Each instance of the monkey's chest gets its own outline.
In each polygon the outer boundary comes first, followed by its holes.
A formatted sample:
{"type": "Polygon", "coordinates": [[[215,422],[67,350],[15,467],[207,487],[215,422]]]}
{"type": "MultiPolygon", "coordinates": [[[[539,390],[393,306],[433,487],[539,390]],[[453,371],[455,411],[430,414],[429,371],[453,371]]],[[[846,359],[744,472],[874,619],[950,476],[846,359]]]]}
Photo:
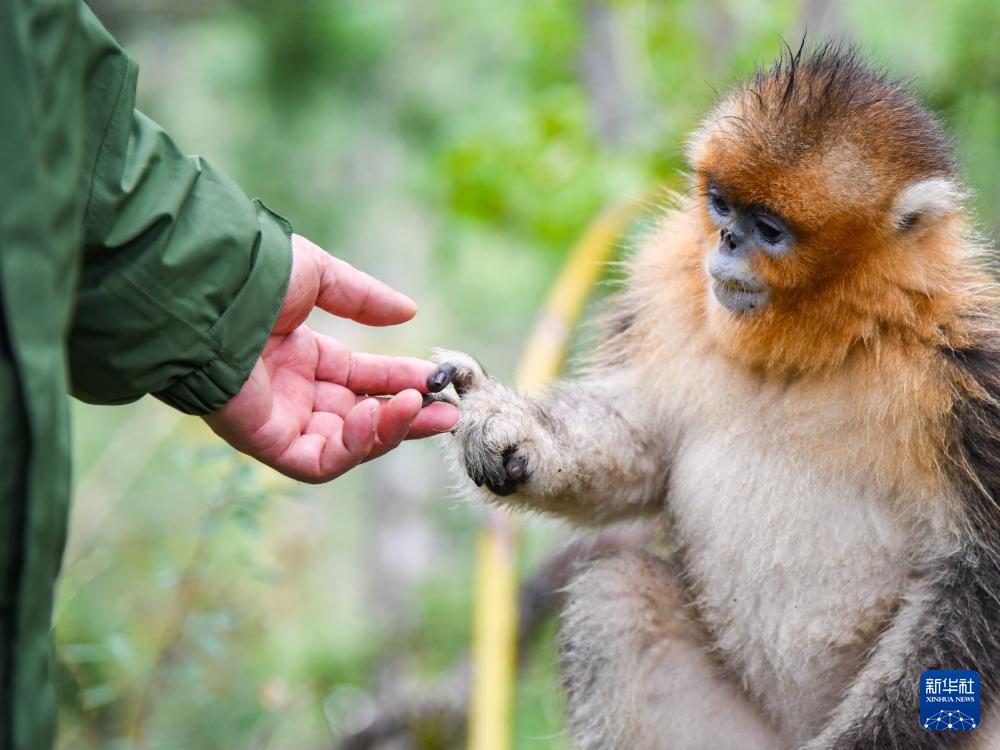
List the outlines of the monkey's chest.
{"type": "Polygon", "coordinates": [[[686,439],[672,471],[669,497],[675,533],[684,548],[684,563],[701,611],[720,654],[744,680],[756,702],[780,723],[789,739],[800,741],[817,731],[851,677],[860,668],[864,651],[893,615],[906,576],[905,535],[889,512],[875,477],[866,477],[860,468],[812,462],[778,449],[763,436],[750,445],[736,429],[724,433],[686,439]]]}

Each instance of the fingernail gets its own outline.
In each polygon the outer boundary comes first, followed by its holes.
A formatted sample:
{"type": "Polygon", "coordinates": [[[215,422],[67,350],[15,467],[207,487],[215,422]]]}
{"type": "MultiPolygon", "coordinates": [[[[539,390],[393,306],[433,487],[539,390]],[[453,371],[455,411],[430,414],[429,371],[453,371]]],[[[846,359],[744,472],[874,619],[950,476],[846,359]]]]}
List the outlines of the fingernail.
{"type": "Polygon", "coordinates": [[[435,398],[433,393],[429,393],[424,395],[422,399],[421,408],[425,408],[431,404],[436,402],[437,399],[435,398]]]}
{"type": "Polygon", "coordinates": [[[453,379],[456,372],[456,367],[449,363],[444,363],[428,377],[427,384],[427,389],[432,393],[436,393],[444,389],[453,379]]]}

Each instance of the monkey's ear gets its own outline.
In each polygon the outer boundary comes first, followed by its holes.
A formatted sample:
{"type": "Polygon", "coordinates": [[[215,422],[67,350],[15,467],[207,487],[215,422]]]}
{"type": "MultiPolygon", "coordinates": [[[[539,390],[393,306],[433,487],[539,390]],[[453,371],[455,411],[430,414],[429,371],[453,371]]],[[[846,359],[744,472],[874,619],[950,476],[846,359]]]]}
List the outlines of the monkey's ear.
{"type": "Polygon", "coordinates": [[[936,219],[959,210],[965,196],[959,187],[953,181],[943,178],[931,178],[915,182],[902,189],[894,200],[890,216],[893,225],[900,231],[907,231],[931,219],[936,219]]]}

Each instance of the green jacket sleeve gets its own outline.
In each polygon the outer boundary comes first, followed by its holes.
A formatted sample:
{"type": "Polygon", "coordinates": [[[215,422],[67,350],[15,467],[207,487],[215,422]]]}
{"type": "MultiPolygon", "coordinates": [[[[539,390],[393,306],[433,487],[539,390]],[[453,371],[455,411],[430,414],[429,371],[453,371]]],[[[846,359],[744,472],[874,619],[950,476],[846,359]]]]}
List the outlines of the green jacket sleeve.
{"type": "Polygon", "coordinates": [[[256,200],[249,200],[232,181],[199,158],[185,155],[158,125],[134,109],[137,67],[81,1],[81,16],[86,46],[87,147],[92,163],[84,165],[85,184],[80,187],[88,195],[83,228],[83,259],[76,303],[68,341],[71,390],[84,401],[107,404],[128,402],[150,393],[186,413],[205,414],[220,408],[241,388],[264,346],[283,299],[291,268],[290,225],[256,200]]]}

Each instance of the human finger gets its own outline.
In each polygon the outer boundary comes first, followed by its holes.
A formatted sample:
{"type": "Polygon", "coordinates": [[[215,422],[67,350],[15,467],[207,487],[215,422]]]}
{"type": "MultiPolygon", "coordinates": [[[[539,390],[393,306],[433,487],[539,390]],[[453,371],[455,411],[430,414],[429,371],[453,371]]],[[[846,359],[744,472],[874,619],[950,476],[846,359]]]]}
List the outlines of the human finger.
{"type": "Polygon", "coordinates": [[[399,357],[352,352],[339,342],[327,336],[316,335],[319,356],[316,372],[317,379],[344,385],[355,393],[383,395],[397,393],[410,387],[423,393],[427,391],[427,378],[436,368],[433,362],[411,357],[399,357]]]}
{"type": "Polygon", "coordinates": [[[320,275],[316,305],[332,314],[369,325],[380,326],[402,323],[412,318],[416,312],[416,305],[410,298],[375,278],[355,268],[348,263],[331,255],[307,239],[302,238],[301,243],[312,251],[317,262],[320,275]]]}
{"type": "Polygon", "coordinates": [[[423,408],[414,420],[407,435],[407,439],[417,439],[448,432],[454,428],[459,418],[459,410],[453,404],[442,402],[435,402],[423,408]]]}
{"type": "Polygon", "coordinates": [[[365,399],[352,408],[344,418],[343,436],[339,446],[335,440],[330,441],[324,453],[324,459],[330,460],[334,465],[338,463],[339,459],[349,457],[359,462],[365,458],[371,451],[375,443],[380,409],[378,401],[374,399],[365,399]]]}
{"type": "Polygon", "coordinates": [[[409,389],[403,391],[382,404],[377,430],[377,442],[381,453],[398,446],[407,435],[413,422],[421,410],[421,394],[415,390],[409,389]]]}
{"type": "Polygon", "coordinates": [[[295,439],[277,459],[268,463],[286,475],[298,480],[313,483],[325,482],[335,478],[364,461],[374,446],[378,414],[378,403],[373,399],[367,399],[360,402],[342,419],[336,415],[328,413],[313,414],[306,432],[295,439]]]}
{"type": "Polygon", "coordinates": [[[359,396],[345,386],[338,383],[317,380],[315,384],[315,393],[313,407],[313,412],[328,412],[344,416],[358,403],[366,397],[359,396]]]}

